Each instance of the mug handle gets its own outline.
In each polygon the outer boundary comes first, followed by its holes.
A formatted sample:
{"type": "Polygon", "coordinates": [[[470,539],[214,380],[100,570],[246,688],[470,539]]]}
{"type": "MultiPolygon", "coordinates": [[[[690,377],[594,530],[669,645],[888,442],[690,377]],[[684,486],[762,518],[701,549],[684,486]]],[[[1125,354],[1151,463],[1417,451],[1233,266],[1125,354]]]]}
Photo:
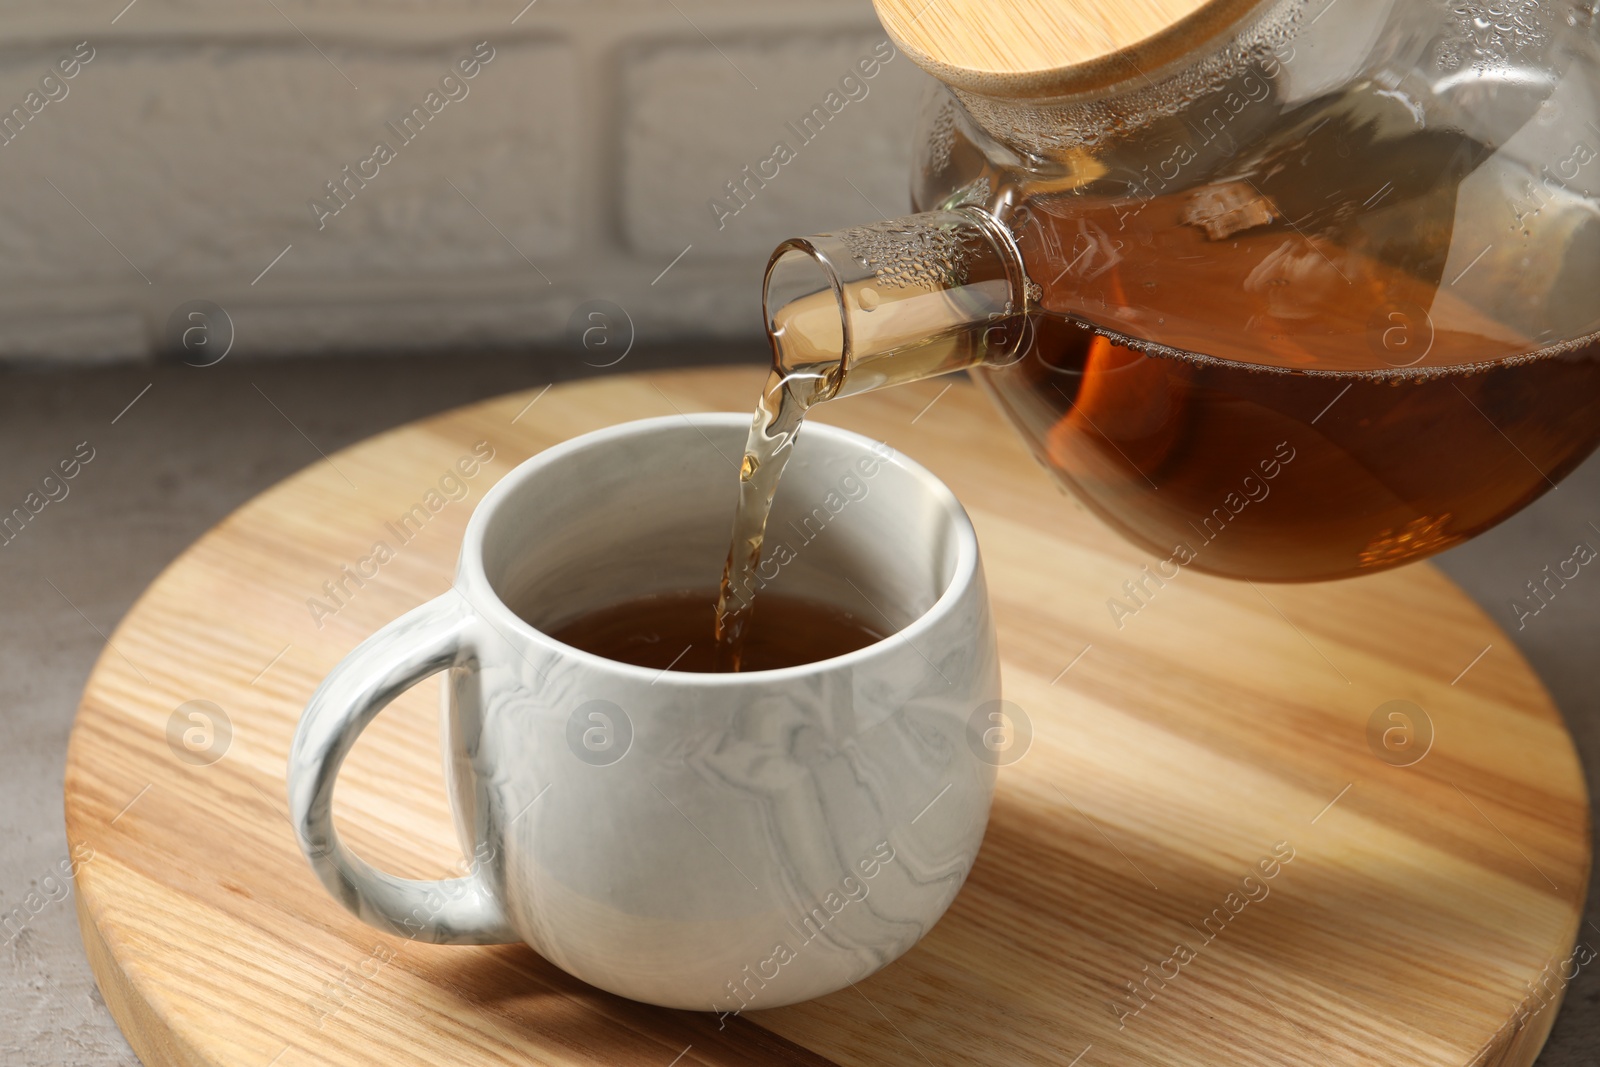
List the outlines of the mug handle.
{"type": "Polygon", "coordinates": [[[520,942],[484,872],[485,857],[475,857],[465,877],[435,881],[406,880],[377,870],[348,850],[339,837],[333,822],[332,797],[339,770],[363,729],[400,694],[434,673],[459,666],[478,669],[469,634],[475,618],[464,596],[454,590],[396,619],[351,652],[318,687],[301,718],[291,748],[288,783],[291,817],[302,852],[331,895],[364,922],[402,937],[437,944],[487,945],[520,942]]]}

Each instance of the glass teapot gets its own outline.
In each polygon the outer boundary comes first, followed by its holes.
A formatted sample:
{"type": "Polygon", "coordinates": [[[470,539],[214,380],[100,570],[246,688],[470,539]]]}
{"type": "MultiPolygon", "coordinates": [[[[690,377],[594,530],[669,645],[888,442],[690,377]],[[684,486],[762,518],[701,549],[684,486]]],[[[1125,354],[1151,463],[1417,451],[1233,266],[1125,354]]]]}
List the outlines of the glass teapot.
{"type": "Polygon", "coordinates": [[[1166,0],[1165,24],[1128,26],[1130,8],[1089,12],[1073,0],[874,0],[901,50],[940,79],[921,108],[910,217],[783,242],[766,272],[765,311],[779,372],[818,371],[838,397],[969,367],[1055,478],[1118,532],[1159,557],[1216,574],[1267,581],[1326,580],[1385,568],[1437,552],[1491,527],[1550,489],[1600,444],[1600,38],[1595,4],[1556,0],[1166,0]]]}

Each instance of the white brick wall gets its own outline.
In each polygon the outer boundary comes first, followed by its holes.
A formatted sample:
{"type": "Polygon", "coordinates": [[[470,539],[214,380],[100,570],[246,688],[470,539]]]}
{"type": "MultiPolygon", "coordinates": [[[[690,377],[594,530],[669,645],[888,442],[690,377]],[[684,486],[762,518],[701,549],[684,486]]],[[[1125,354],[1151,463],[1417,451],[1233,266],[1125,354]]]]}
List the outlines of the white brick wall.
{"type": "Polygon", "coordinates": [[[76,360],[143,358],[160,349],[171,310],[193,299],[213,300],[232,316],[236,356],[482,343],[515,344],[560,339],[580,303],[605,298],[626,309],[641,337],[758,335],[760,270],[776,240],[907,210],[910,116],[926,80],[902,55],[881,63],[883,35],[866,0],[797,5],[779,0],[534,0],[393,0],[135,0],[60,0],[0,16],[0,117],[21,106],[27,118],[0,156],[0,357],[76,360]],[[495,57],[445,103],[409,144],[390,129],[484,39],[495,57]],[[41,106],[40,79],[85,39],[95,55],[72,80],[45,84],[55,99],[41,106]],[[320,219],[310,206],[347,166],[368,180],[346,183],[348,205],[320,219]],[[796,131],[815,106],[830,117],[807,141],[796,131]],[[395,151],[387,164],[366,163],[380,140],[395,151]],[[726,182],[743,181],[745,203],[731,197],[726,182]]]}

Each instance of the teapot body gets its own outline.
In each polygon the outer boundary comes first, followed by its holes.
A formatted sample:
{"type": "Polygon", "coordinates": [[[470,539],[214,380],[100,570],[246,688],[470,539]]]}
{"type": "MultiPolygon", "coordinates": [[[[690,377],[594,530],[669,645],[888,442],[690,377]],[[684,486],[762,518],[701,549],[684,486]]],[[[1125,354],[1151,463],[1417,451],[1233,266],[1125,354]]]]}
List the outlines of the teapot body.
{"type": "Polygon", "coordinates": [[[1308,580],[1352,575],[1426,556],[1483,531],[1545,492],[1600,444],[1600,48],[1592,16],[1581,4],[1338,1],[1269,5],[1213,56],[1189,59],[1171,71],[1131,71],[1121,83],[1057,100],[998,100],[939,85],[924,103],[912,199],[918,212],[980,205],[1011,231],[1029,279],[1027,336],[974,371],[1041,460],[1077,498],[1164,563],[1259,580],[1308,580]]]}

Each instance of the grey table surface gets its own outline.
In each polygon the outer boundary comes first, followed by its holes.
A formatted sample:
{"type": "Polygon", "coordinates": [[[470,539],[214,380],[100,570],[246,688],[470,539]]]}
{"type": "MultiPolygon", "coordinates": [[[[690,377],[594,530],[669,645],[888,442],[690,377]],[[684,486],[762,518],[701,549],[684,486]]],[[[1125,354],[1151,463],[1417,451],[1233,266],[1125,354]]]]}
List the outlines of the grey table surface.
{"type": "MultiPolygon", "coordinates": [[[[51,893],[45,880],[67,856],[62,813],[63,756],[80,692],[109,632],[164,565],[238,505],[317,458],[380,431],[476,399],[596,373],[576,354],[554,351],[535,354],[377,357],[220,364],[214,367],[148,366],[41,371],[0,368],[0,511],[8,511],[82,441],[96,452],[64,500],[50,504],[0,557],[0,917],[37,891],[48,902],[17,931],[0,929],[0,1066],[137,1064],[93,983],[77,930],[69,884],[51,893]]],[[[1543,677],[1578,741],[1593,797],[1600,755],[1600,570],[1586,569],[1520,631],[1510,603],[1544,567],[1569,558],[1580,540],[1600,548],[1600,455],[1527,510],[1479,539],[1443,555],[1438,562],[1508,633],[1543,677]]],[[[1540,1063],[1544,1067],[1600,1065],[1600,964],[1591,964],[1575,978],[1540,1063]]],[[[695,364],[760,361],[764,355],[752,344],[637,348],[613,373],[695,364]]],[[[1600,910],[1592,884],[1581,939],[1600,950],[1600,910]]]]}

